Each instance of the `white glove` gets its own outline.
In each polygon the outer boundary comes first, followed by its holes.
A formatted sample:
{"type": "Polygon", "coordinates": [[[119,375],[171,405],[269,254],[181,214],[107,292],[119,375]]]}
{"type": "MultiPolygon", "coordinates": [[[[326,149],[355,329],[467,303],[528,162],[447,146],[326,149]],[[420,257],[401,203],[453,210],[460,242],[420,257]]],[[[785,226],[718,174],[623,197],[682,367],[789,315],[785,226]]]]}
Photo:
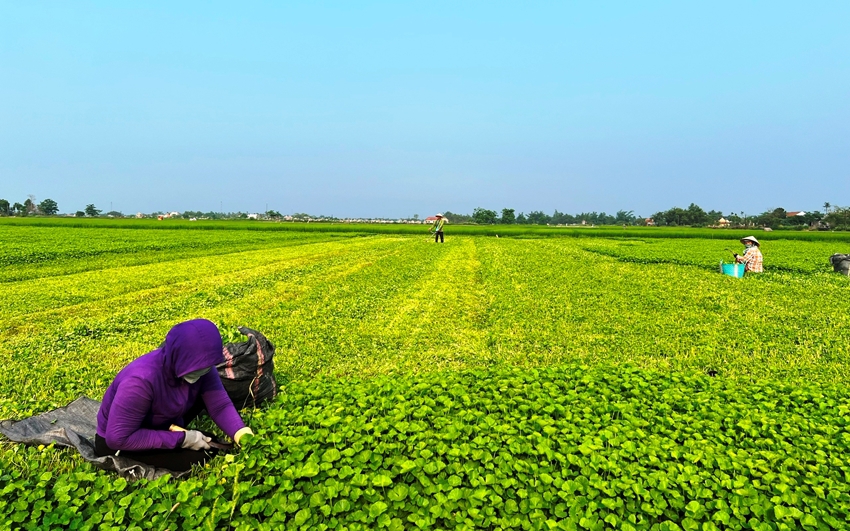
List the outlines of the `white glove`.
{"type": "Polygon", "coordinates": [[[211,438],[206,436],[201,432],[196,430],[186,430],[184,440],[181,448],[193,450],[201,450],[210,449],[210,445],[208,444],[211,440],[211,438]]]}
{"type": "Polygon", "coordinates": [[[234,441],[238,446],[240,443],[240,439],[245,435],[254,435],[253,431],[248,427],[243,427],[235,433],[234,437],[234,441]]]}

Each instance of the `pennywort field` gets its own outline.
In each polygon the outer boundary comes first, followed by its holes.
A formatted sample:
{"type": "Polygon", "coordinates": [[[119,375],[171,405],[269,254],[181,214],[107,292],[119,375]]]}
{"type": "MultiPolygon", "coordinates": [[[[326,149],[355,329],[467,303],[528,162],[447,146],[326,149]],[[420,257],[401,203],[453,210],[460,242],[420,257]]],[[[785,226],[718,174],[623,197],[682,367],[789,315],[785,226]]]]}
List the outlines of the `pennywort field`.
{"type": "Polygon", "coordinates": [[[717,274],[717,263],[739,247],[736,238],[652,237],[652,230],[628,237],[501,237],[447,233],[446,244],[436,245],[424,235],[322,230],[197,230],[93,225],[65,226],[0,222],[0,346],[6,355],[0,387],[0,418],[18,419],[61,406],[84,394],[99,400],[115,373],[131,360],[157,346],[173,323],[200,316],[218,323],[226,339],[237,339],[239,324],[260,330],[276,344],[277,401],[244,414],[257,434],[241,451],[217,458],[186,480],[127,481],[97,470],[68,449],[0,443],[0,529],[402,529],[829,530],[846,528],[850,509],[850,335],[849,280],[831,272],[828,255],[850,251],[850,243],[834,235],[802,241],[774,236],[763,243],[766,273],[738,280],[717,274]]]}

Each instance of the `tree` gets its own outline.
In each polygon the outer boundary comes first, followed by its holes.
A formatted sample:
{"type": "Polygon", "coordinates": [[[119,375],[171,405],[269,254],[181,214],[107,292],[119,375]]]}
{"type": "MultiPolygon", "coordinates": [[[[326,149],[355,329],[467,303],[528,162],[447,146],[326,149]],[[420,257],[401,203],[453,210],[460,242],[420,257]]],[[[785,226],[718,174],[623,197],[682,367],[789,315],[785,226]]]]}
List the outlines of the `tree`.
{"type": "Polygon", "coordinates": [[[26,214],[26,210],[24,205],[18,202],[17,202],[13,205],[12,209],[15,214],[21,216],[25,216],[26,214]]]}
{"type": "Polygon", "coordinates": [[[823,205],[824,210],[826,214],[829,214],[832,206],[829,202],[825,202],[823,205]]]}
{"type": "Polygon", "coordinates": [[[474,222],[478,224],[495,224],[497,221],[497,215],[495,211],[485,209],[481,208],[475,208],[472,217],[474,222]]]}
{"type": "Polygon", "coordinates": [[[456,213],[446,210],[444,213],[444,217],[449,220],[452,224],[469,223],[474,222],[473,216],[461,214],[456,213]]]}
{"type": "Polygon", "coordinates": [[[525,217],[524,213],[521,212],[517,217],[516,219],[516,223],[519,224],[527,224],[528,222],[527,218],[525,217]]]}
{"type": "Polygon", "coordinates": [[[280,218],[282,217],[281,213],[278,212],[273,210],[268,210],[265,214],[267,218],[280,218]]]}
{"type": "Polygon", "coordinates": [[[502,215],[499,223],[506,224],[513,224],[516,222],[515,209],[510,209],[504,208],[502,211],[502,215]]]}
{"type": "Polygon", "coordinates": [[[686,224],[693,226],[703,226],[709,223],[710,217],[703,209],[694,203],[691,203],[687,210],[686,224]]]}
{"type": "Polygon", "coordinates": [[[97,209],[94,204],[90,204],[86,206],[85,210],[85,214],[90,217],[96,217],[100,215],[101,211],[101,210],[97,209]]]}
{"type": "Polygon", "coordinates": [[[702,208],[692,202],[686,210],[678,207],[671,208],[670,210],[655,213],[652,217],[657,225],[680,226],[703,226],[717,219],[712,219],[712,217],[721,213],[714,211],[710,213],[706,213],[702,208]]]}
{"type": "Polygon", "coordinates": [[[82,211],[76,211],[75,216],[78,217],[85,217],[86,213],[82,211]]]}
{"type": "Polygon", "coordinates": [[[46,215],[55,215],[58,211],[58,204],[53,200],[48,198],[39,203],[38,207],[41,212],[46,215]]]}
{"type": "Polygon", "coordinates": [[[835,207],[831,206],[831,212],[823,219],[832,227],[839,229],[846,230],[850,229],[850,207],[842,208],[844,207],[835,207]]]}
{"type": "Polygon", "coordinates": [[[4,199],[0,199],[0,215],[6,216],[10,215],[10,203],[6,200],[4,199]]]}
{"type": "Polygon", "coordinates": [[[637,217],[635,216],[633,211],[628,211],[620,210],[616,213],[615,220],[615,224],[622,224],[627,225],[632,224],[636,221],[637,217]]]}
{"type": "MultiPolygon", "coordinates": [[[[560,212],[556,209],[553,214],[546,223],[558,225],[567,225],[572,224],[577,222],[577,216],[573,216],[565,213],[560,212]]],[[[584,214],[580,214],[578,217],[580,218],[584,216],[584,214]]],[[[595,213],[592,214],[595,216],[595,213]]]]}
{"type": "Polygon", "coordinates": [[[533,211],[527,216],[528,224],[544,225],[548,224],[552,217],[548,215],[541,211],[533,211]]]}
{"type": "Polygon", "coordinates": [[[803,222],[801,224],[807,225],[811,227],[817,227],[824,217],[822,213],[818,211],[813,212],[808,212],[803,216],[794,216],[803,222]]]}
{"type": "Polygon", "coordinates": [[[755,218],[756,223],[767,227],[774,228],[787,223],[787,214],[784,208],[776,208],[771,211],[766,211],[755,218]]]}

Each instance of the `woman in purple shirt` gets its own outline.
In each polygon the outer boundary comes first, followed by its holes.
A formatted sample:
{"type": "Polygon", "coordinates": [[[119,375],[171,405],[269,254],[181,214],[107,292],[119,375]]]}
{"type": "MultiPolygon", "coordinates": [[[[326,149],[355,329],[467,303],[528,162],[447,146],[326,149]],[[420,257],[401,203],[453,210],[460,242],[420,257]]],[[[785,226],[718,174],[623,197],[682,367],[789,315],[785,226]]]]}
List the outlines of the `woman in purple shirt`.
{"type": "Polygon", "coordinates": [[[193,464],[203,463],[211,457],[210,438],[195,430],[185,431],[185,427],[204,407],[216,424],[238,444],[243,435],[253,433],[245,425],[226,392],[214,367],[224,361],[221,336],[215,324],[202,318],[179,323],[169,331],[164,344],[159,348],[134,360],[120,371],[106,392],[99,411],[95,448],[99,456],[120,455],[155,466],[179,472],[189,470],[193,464]]]}

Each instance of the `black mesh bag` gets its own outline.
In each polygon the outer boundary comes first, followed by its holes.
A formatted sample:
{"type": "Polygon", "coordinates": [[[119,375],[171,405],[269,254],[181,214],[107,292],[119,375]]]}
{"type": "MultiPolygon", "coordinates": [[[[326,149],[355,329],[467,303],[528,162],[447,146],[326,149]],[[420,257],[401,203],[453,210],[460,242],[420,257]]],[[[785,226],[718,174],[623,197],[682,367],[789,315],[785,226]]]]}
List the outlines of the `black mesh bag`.
{"type": "Polygon", "coordinates": [[[245,326],[237,329],[244,335],[248,337],[247,341],[239,343],[229,343],[223,347],[225,361],[216,367],[223,384],[235,407],[239,410],[249,406],[254,407],[275,396],[277,391],[276,383],[274,377],[274,345],[262,334],[245,326]]]}

